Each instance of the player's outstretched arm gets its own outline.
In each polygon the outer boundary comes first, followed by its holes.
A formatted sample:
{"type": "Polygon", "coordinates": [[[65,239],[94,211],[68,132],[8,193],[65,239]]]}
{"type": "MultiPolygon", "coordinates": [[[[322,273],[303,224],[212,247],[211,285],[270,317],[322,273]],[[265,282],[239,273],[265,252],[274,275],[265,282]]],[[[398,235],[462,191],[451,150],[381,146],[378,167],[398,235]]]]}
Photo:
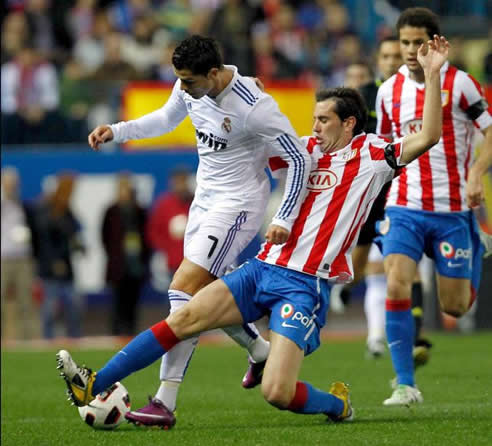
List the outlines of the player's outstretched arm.
{"type": "Polygon", "coordinates": [[[482,178],[492,165],[492,126],[489,126],[484,132],[485,138],[481,146],[479,155],[469,172],[468,179],[466,185],[466,198],[468,206],[473,208],[474,207],[479,207],[484,199],[484,192],[482,178]]]}
{"type": "Polygon", "coordinates": [[[406,164],[412,161],[422,154],[431,147],[439,142],[442,130],[442,115],[440,75],[440,70],[448,58],[449,42],[442,36],[434,35],[434,38],[421,46],[418,51],[417,57],[418,61],[422,67],[425,75],[425,96],[423,114],[422,130],[415,134],[405,136],[403,140],[403,153],[401,157],[401,162],[406,164]]]}
{"type": "Polygon", "coordinates": [[[97,127],[90,133],[88,137],[88,141],[90,146],[93,150],[100,150],[100,144],[102,144],[113,140],[114,136],[110,126],[108,125],[102,125],[97,127]]]}

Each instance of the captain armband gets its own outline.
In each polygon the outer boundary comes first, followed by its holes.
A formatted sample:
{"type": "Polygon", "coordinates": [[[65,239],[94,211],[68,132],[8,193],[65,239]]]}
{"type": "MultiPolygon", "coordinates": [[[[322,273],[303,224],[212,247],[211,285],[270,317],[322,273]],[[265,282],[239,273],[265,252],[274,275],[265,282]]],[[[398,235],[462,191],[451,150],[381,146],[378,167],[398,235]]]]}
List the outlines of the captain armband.
{"type": "Polygon", "coordinates": [[[487,101],[483,98],[468,107],[465,111],[465,112],[467,116],[470,120],[476,120],[483,112],[487,110],[488,106],[487,101]]]}
{"type": "Polygon", "coordinates": [[[400,167],[397,162],[396,153],[395,155],[396,149],[394,144],[390,143],[391,144],[387,144],[384,148],[384,153],[385,159],[388,164],[391,168],[396,170],[400,167]]]}

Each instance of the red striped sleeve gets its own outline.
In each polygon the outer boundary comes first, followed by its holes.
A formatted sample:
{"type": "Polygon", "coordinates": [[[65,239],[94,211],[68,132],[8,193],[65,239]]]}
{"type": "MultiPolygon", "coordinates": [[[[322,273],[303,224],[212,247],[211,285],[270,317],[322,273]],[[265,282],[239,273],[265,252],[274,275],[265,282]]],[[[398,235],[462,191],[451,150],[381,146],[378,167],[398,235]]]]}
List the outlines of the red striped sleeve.
{"type": "Polygon", "coordinates": [[[309,152],[311,155],[313,151],[315,146],[316,146],[317,142],[316,143],[316,138],[312,137],[309,138],[309,139],[306,147],[308,152],[309,152]]]}
{"type": "Polygon", "coordinates": [[[400,116],[401,104],[401,98],[403,85],[405,78],[402,73],[397,73],[394,85],[393,85],[392,108],[392,114],[393,122],[395,126],[395,130],[398,137],[402,137],[401,128],[400,116]]]}
{"type": "Polygon", "coordinates": [[[275,171],[284,168],[288,168],[288,163],[280,157],[276,156],[277,157],[272,157],[268,159],[269,166],[272,171],[275,171]]]}
{"type": "Polygon", "coordinates": [[[372,160],[383,160],[385,159],[384,150],[383,148],[375,146],[371,144],[369,144],[369,149],[370,155],[372,160]]]}
{"type": "Polygon", "coordinates": [[[453,90],[455,78],[458,70],[454,67],[450,66],[445,75],[442,89],[448,92],[448,102],[443,108],[443,128],[442,135],[444,150],[446,157],[446,163],[449,180],[449,193],[450,207],[451,211],[462,211],[462,204],[460,189],[460,177],[458,169],[458,163],[456,149],[456,144],[453,117],[453,90]]]}
{"type": "MultiPolygon", "coordinates": [[[[434,209],[433,183],[432,176],[432,169],[430,161],[430,155],[428,151],[418,158],[420,176],[420,180],[422,191],[422,210],[433,211],[434,209]]],[[[423,89],[416,89],[415,119],[422,119],[423,115],[423,111],[425,92],[423,89]]]]}

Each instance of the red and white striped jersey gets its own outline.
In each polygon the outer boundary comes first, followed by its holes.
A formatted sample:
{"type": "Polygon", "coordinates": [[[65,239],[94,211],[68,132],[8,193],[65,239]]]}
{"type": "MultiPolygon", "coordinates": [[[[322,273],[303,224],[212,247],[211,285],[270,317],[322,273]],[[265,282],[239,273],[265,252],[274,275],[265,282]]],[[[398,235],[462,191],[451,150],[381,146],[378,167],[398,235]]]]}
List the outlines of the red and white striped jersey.
{"type": "MultiPolygon", "coordinates": [[[[492,111],[485,101],[479,84],[472,76],[446,63],[441,70],[441,92],[443,111],[443,132],[439,143],[403,169],[400,176],[392,182],[386,206],[403,206],[415,209],[439,212],[457,212],[467,210],[465,187],[468,171],[472,161],[472,138],[475,127],[483,131],[492,124],[492,111]]],[[[404,64],[398,72],[382,84],[378,92],[376,103],[378,122],[376,131],[380,136],[399,138],[421,130],[424,99],[424,84],[420,84],[410,79],[408,67],[404,64]]]]}
{"type": "MultiPolygon", "coordinates": [[[[263,244],[257,258],[265,262],[339,282],[347,282],[353,279],[351,252],[356,244],[361,227],[368,217],[372,205],[385,183],[394,177],[395,172],[385,160],[384,149],[389,142],[373,134],[359,134],[344,149],[331,153],[322,153],[314,137],[306,137],[302,138],[312,159],[306,194],[287,242],[281,245],[274,245],[267,242],[263,244]]],[[[286,165],[280,158],[270,158],[270,167],[272,171],[277,171],[286,165]]],[[[397,164],[399,164],[402,152],[402,141],[394,141],[397,164]]]]}

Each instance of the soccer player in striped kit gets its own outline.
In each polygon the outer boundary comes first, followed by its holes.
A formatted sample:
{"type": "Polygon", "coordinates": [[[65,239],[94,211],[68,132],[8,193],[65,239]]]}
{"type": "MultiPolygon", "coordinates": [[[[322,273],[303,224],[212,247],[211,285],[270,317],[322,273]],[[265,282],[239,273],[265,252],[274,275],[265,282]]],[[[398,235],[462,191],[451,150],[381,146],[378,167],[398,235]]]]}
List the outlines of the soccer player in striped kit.
{"type": "MultiPolygon", "coordinates": [[[[386,335],[397,379],[397,385],[391,397],[384,401],[384,405],[406,405],[423,401],[422,395],[415,385],[412,352],[414,333],[410,298],[412,282],[419,262],[424,252],[435,261],[440,305],[443,311],[455,317],[463,315],[473,303],[480,279],[482,255],[492,251],[490,236],[480,232],[474,215],[470,208],[480,205],[483,195],[481,180],[492,162],[492,118],[490,109],[482,95],[481,88],[472,76],[446,63],[440,73],[443,119],[442,136],[439,143],[402,171],[401,175],[392,182],[386,205],[386,216],[380,227],[385,268],[388,284],[386,307],[386,335]],[[486,135],[480,155],[472,166],[472,139],[475,127],[486,135]]],[[[378,92],[376,107],[378,118],[377,134],[398,139],[418,132],[421,128],[424,97],[428,93],[424,84],[424,72],[417,58],[417,49],[431,36],[440,32],[437,15],[425,8],[409,8],[402,13],[396,25],[404,64],[398,73],[383,83],[378,92]]]]}
{"type": "MultiPolygon", "coordinates": [[[[168,102],[161,108],[136,120],[97,127],[89,136],[89,144],[97,150],[100,144],[112,140],[119,142],[156,136],[170,132],[189,115],[196,131],[197,150],[200,159],[197,175],[197,186],[190,212],[184,240],[184,259],[173,277],[168,293],[172,313],[184,305],[202,288],[224,274],[227,267],[231,265],[259,231],[270,193],[270,183],[265,170],[270,156],[279,156],[289,165],[287,179],[282,202],[267,231],[267,236],[275,243],[285,243],[301,204],[310,164],[309,156],[287,118],[282,114],[273,98],[259,89],[253,79],[241,76],[234,66],[224,65],[216,41],[198,35],[184,40],[175,50],[172,60],[177,79],[168,102]]],[[[154,398],[143,408],[126,414],[129,421],[149,426],[172,427],[175,422],[175,411],[178,388],[183,379],[198,339],[194,337],[183,342],[163,358],[160,373],[161,384],[154,398]]],[[[227,328],[223,330],[242,346],[248,349],[251,361],[263,364],[268,354],[269,345],[260,335],[253,324],[227,328]]]]}
{"type": "MultiPolygon", "coordinates": [[[[353,277],[351,255],[362,225],[367,218],[371,206],[385,183],[391,181],[400,168],[418,157],[439,140],[442,124],[439,72],[448,55],[448,42],[442,37],[436,37],[418,50],[418,58],[425,71],[427,93],[424,106],[422,130],[389,143],[376,135],[362,132],[368,115],[363,99],[356,90],[345,88],[321,91],[316,96],[313,130],[314,136],[305,139],[307,149],[311,155],[312,163],[306,188],[307,192],[286,243],[276,244],[269,234],[257,257],[199,291],[189,303],[135,338],[97,372],[77,365],[65,349],[57,354],[58,367],[68,386],[68,392],[76,405],[86,405],[95,395],[115,382],[150,364],[183,340],[205,330],[253,321],[266,314],[270,314],[271,346],[262,379],[262,393],[267,401],[280,409],[303,414],[325,414],[335,421],[352,420],[353,414],[347,386],[341,382],[335,382],[327,392],[297,380],[304,356],[314,351],[320,344],[319,333],[325,322],[330,290],[334,282],[350,281],[353,277]]],[[[276,157],[271,160],[272,170],[286,168],[285,160],[276,157]]]]}

